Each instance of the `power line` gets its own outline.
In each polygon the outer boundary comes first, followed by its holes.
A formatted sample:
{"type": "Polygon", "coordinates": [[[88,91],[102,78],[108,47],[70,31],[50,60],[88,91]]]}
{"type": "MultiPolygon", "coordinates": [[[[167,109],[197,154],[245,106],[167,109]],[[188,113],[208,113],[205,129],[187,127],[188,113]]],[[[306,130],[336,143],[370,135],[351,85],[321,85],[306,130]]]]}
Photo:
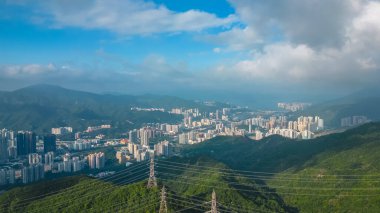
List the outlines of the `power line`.
{"type": "MultiPolygon", "coordinates": [[[[315,191],[322,190],[330,191],[339,190],[352,190],[350,191],[364,190],[375,191],[380,190],[380,188],[375,188],[371,187],[365,188],[333,188],[313,187],[290,187],[287,185],[280,186],[268,185],[256,184],[258,183],[250,184],[241,183],[234,181],[228,180],[228,183],[232,185],[246,186],[251,187],[270,188],[274,188],[279,189],[277,188],[290,189],[309,190],[317,190],[315,191]]],[[[199,181],[205,180],[204,179],[197,177],[188,176],[184,175],[178,176],[180,175],[170,173],[160,172],[160,174],[162,174],[173,177],[177,177],[186,178],[199,181]]]]}
{"type": "MultiPolygon", "coordinates": [[[[114,186],[110,185],[112,186],[106,187],[104,191],[96,192],[87,194],[84,196],[76,199],[76,201],[79,200],[83,200],[85,198],[99,194],[104,193],[113,189],[117,187],[118,186],[114,186]]],[[[145,176],[148,173],[144,173],[137,176],[131,178],[133,179],[126,180],[119,183],[123,184],[131,183],[133,182],[140,179],[140,178],[145,176]]],[[[65,200],[64,202],[60,202],[53,204],[55,205],[49,206],[44,206],[45,208],[48,207],[59,207],[64,204],[65,204],[70,201],[74,201],[72,200],[65,200]]],[[[77,193],[81,192],[81,190],[75,192],[77,192],[77,193]]],[[[85,190],[83,191],[82,189],[82,192],[85,192],[85,190]]],[[[69,206],[71,205],[67,206],[65,207],[71,207],[69,206]]],[[[124,178],[126,177],[121,177],[124,178]]],[[[136,171],[135,173],[137,173],[136,171]]],[[[58,194],[57,196],[59,196],[58,194]]],[[[74,197],[73,199],[75,199],[74,197]]]]}
{"type": "MultiPolygon", "coordinates": [[[[294,181],[292,180],[307,182],[315,182],[315,180],[317,180],[321,182],[334,182],[338,180],[336,179],[326,179],[322,177],[317,177],[313,180],[312,178],[299,177],[297,178],[277,177],[262,176],[252,175],[246,175],[238,173],[234,173],[234,174],[226,172],[220,171],[218,171],[218,168],[213,167],[214,171],[210,170],[206,172],[216,172],[222,174],[228,175],[229,176],[244,177],[252,179],[261,180],[274,180],[281,181],[279,180],[294,181]]],[[[195,165],[191,166],[183,166],[166,164],[158,163],[158,168],[162,167],[171,168],[177,168],[182,169],[191,170],[195,172],[199,172],[200,169],[205,170],[204,168],[199,168],[195,165]]],[[[376,179],[377,180],[361,179],[354,179],[344,178],[340,180],[351,181],[359,181],[368,182],[379,183],[380,181],[380,180],[376,179]]]]}
{"type": "MultiPolygon", "coordinates": [[[[124,169],[110,176],[103,178],[95,179],[89,180],[91,181],[87,184],[89,185],[92,183],[93,186],[97,181],[101,180],[108,181],[115,177],[130,171],[136,168],[138,168],[144,165],[145,164],[138,164],[140,165],[133,166],[132,169],[130,167],[126,169],[124,169]]],[[[19,201],[18,204],[19,206],[20,202],[25,203],[29,203],[25,201],[33,200],[31,201],[33,201],[37,198],[46,197],[46,196],[64,192],[70,190],[71,187],[55,191],[43,194],[25,199],[19,201]]],[[[7,206],[10,203],[4,203],[6,204],[2,204],[1,207],[7,206]]],[[[89,186],[84,185],[83,188],[89,186]]]]}
{"type": "MultiPolygon", "coordinates": [[[[139,204],[137,205],[128,206],[125,201],[121,202],[115,204],[111,206],[103,207],[105,208],[96,209],[95,212],[99,211],[101,213],[106,212],[108,210],[110,212],[112,212],[115,207],[124,208],[129,208],[127,209],[132,208],[141,207],[141,205],[139,204]]],[[[143,202],[147,201],[151,201],[151,200],[147,198],[147,199],[140,200],[140,203],[143,202]]],[[[154,200],[154,205],[155,205],[159,202],[156,200],[154,200]]],[[[89,209],[92,211],[93,209],[94,208],[89,209]]]]}
{"type": "MultiPolygon", "coordinates": [[[[269,172],[255,171],[243,170],[239,170],[227,168],[218,168],[219,170],[223,170],[223,171],[236,173],[237,172],[243,173],[260,174],[274,175],[279,174],[284,174],[281,172],[269,172]]],[[[380,177],[380,173],[379,175],[367,175],[349,174],[342,175],[336,174],[327,174],[323,176],[329,176],[353,177],[357,176],[359,177],[363,176],[364,177],[380,177]]],[[[195,166],[195,165],[180,163],[167,160],[159,159],[158,162],[163,162],[168,163],[185,165],[190,166],[195,166]]],[[[197,165],[197,167],[201,167],[211,169],[215,169],[215,167],[205,166],[197,165]]],[[[296,174],[286,174],[290,176],[293,175],[298,175],[296,174]]],[[[322,168],[320,169],[313,169],[316,170],[325,170],[322,168]]]]}
{"type": "Polygon", "coordinates": [[[288,195],[307,196],[321,196],[328,197],[332,196],[351,197],[373,197],[380,196],[380,194],[368,195],[346,195],[342,194],[336,195],[316,194],[304,194],[294,193],[276,192],[272,192],[253,190],[239,189],[233,188],[229,188],[217,186],[211,186],[203,184],[191,183],[188,182],[175,180],[161,177],[160,179],[165,180],[169,182],[182,183],[180,184],[192,185],[205,186],[205,187],[221,189],[230,190],[242,191],[251,192],[259,192],[269,194],[281,194],[288,195]]]}
{"type": "MultiPolygon", "coordinates": [[[[235,209],[233,208],[240,210],[238,211],[251,212],[262,212],[266,213],[271,212],[273,211],[265,211],[260,209],[254,208],[242,209],[241,206],[237,206],[232,204],[228,204],[230,210],[231,209],[235,209]]],[[[192,194],[191,198],[186,198],[182,197],[182,198],[194,201],[195,202],[202,202],[203,200],[204,199],[193,195],[192,194]]],[[[227,204],[223,204],[219,199],[218,204],[219,205],[224,205],[224,207],[227,208],[225,205],[227,205],[227,204]]],[[[205,203],[209,203],[211,201],[209,201],[205,203]]],[[[181,197],[180,195],[179,197],[181,197]]]]}

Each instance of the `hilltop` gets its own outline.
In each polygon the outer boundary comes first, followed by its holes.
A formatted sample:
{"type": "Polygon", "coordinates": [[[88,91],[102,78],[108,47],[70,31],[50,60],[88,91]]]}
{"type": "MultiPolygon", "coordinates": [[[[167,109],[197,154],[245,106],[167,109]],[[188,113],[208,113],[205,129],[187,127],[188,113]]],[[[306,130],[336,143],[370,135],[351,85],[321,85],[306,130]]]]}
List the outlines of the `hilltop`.
{"type": "Polygon", "coordinates": [[[51,127],[67,126],[71,126],[78,131],[91,125],[110,124],[116,128],[122,130],[135,127],[140,127],[142,123],[167,122],[175,122],[181,120],[181,116],[158,111],[151,112],[141,111],[132,111],[130,107],[160,108],[169,109],[177,107],[182,107],[191,108],[196,107],[205,110],[212,110],[214,109],[199,102],[168,96],[142,95],[143,96],[121,95],[98,94],[87,92],[72,90],[57,86],[47,85],[36,85],[9,92],[0,92],[0,128],[5,128],[17,130],[33,130],[41,133],[45,132],[49,132],[51,127]]]}
{"type": "Polygon", "coordinates": [[[380,166],[378,162],[380,155],[380,123],[370,123],[342,133],[334,134],[307,141],[297,141],[275,136],[264,139],[258,142],[242,137],[219,137],[202,144],[188,148],[185,152],[188,157],[204,156],[206,155],[220,162],[227,164],[230,168],[241,171],[243,176],[247,174],[263,181],[280,195],[288,205],[295,206],[303,212],[361,212],[364,205],[367,212],[378,212],[380,199],[380,183],[378,179],[380,175],[380,166]]]}

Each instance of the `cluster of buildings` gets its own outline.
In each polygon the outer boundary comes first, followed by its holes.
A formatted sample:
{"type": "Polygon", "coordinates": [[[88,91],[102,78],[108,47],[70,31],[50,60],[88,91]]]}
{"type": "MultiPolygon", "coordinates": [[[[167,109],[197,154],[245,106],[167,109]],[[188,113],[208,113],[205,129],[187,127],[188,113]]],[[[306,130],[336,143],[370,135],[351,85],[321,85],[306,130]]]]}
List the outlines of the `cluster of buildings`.
{"type": "Polygon", "coordinates": [[[135,129],[128,132],[128,138],[129,142],[134,143],[140,143],[140,144],[145,146],[149,146],[149,144],[150,140],[161,137],[165,135],[174,135],[178,133],[180,129],[180,125],[174,124],[162,124],[156,123],[158,124],[152,124],[149,126],[144,127],[139,129],[135,129]]]}
{"type": "Polygon", "coordinates": [[[284,109],[290,111],[294,112],[303,110],[308,107],[312,105],[309,103],[296,103],[298,102],[290,103],[286,103],[282,102],[277,104],[278,108],[284,109]]]}
{"type": "Polygon", "coordinates": [[[324,120],[317,116],[314,117],[310,116],[304,116],[298,117],[296,121],[287,121],[287,127],[284,127],[284,121],[286,124],[286,117],[282,116],[280,120],[280,125],[276,125],[277,122],[274,122],[274,128],[271,124],[271,126],[265,134],[265,136],[268,136],[276,134],[285,137],[293,139],[310,139],[314,138],[315,134],[315,132],[322,131],[324,128],[324,120]]]}
{"type": "Polygon", "coordinates": [[[52,128],[51,130],[51,134],[58,135],[64,134],[68,134],[73,132],[73,128],[71,127],[60,127],[56,128],[52,128]]]}
{"type": "Polygon", "coordinates": [[[141,146],[140,144],[129,143],[128,146],[124,147],[121,147],[116,153],[116,158],[120,164],[123,164],[130,161],[134,161],[139,162],[143,161],[148,160],[150,156],[150,152],[149,148],[145,146],[141,146]]]}
{"type": "Polygon", "coordinates": [[[150,112],[157,111],[163,112],[166,111],[162,108],[145,108],[137,107],[133,107],[132,106],[131,111],[146,111],[150,112]]]}
{"type": "MultiPolygon", "coordinates": [[[[95,169],[103,168],[105,165],[105,158],[104,153],[96,153],[93,155],[84,156],[80,154],[72,154],[68,152],[56,155],[57,151],[57,135],[63,134],[72,133],[72,127],[61,127],[52,129],[53,134],[48,134],[41,137],[30,131],[20,131],[16,132],[5,129],[0,130],[0,185],[22,183],[26,184],[44,179],[47,172],[54,174],[64,172],[68,173],[81,171],[86,168],[95,169]]],[[[91,140],[76,140],[78,141],[61,143],[61,146],[66,145],[68,150],[79,151],[90,149],[95,141],[91,140]]]]}
{"type": "Polygon", "coordinates": [[[99,152],[97,153],[89,154],[88,157],[88,164],[90,169],[100,169],[104,168],[106,160],[105,155],[103,152],[99,152]]]}
{"type": "Polygon", "coordinates": [[[92,145],[97,143],[99,141],[95,139],[94,140],[90,140],[78,139],[73,142],[72,141],[68,142],[65,143],[65,144],[69,150],[78,151],[82,151],[87,150],[92,148],[92,145]]]}
{"type": "Polygon", "coordinates": [[[111,125],[107,124],[103,124],[105,125],[95,126],[91,126],[86,129],[88,130],[83,131],[88,133],[96,131],[103,129],[110,129],[111,127],[111,125]]]}
{"type": "Polygon", "coordinates": [[[151,155],[162,156],[171,156],[172,154],[172,145],[169,141],[165,140],[159,142],[154,145],[152,150],[149,146],[138,144],[130,142],[126,146],[120,147],[118,151],[116,153],[116,158],[120,164],[124,164],[130,161],[142,162],[141,161],[149,160],[151,156],[151,155]]]}
{"type": "Polygon", "coordinates": [[[365,116],[350,116],[341,119],[341,127],[350,127],[359,125],[370,122],[370,120],[365,116]]]}
{"type": "MultiPolygon", "coordinates": [[[[112,146],[118,147],[115,157],[119,163],[128,165],[133,162],[148,161],[152,155],[161,156],[172,156],[177,145],[192,144],[200,143],[220,135],[225,136],[247,136],[257,140],[276,134],[295,139],[309,139],[314,137],[314,133],[324,129],[324,121],[320,117],[304,116],[299,117],[295,120],[291,120],[282,114],[269,113],[257,114],[247,114],[247,116],[241,116],[240,108],[226,108],[218,109],[212,112],[201,112],[196,108],[192,109],[174,108],[167,112],[174,114],[183,115],[183,121],[175,124],[160,123],[148,124],[139,129],[134,129],[127,132],[127,138],[123,139],[103,140],[105,135],[95,137],[91,132],[101,129],[109,129],[112,125],[104,125],[88,127],[86,131],[75,133],[75,141],[59,141],[59,147],[57,151],[57,136],[73,133],[73,129],[69,127],[52,128],[51,133],[41,138],[31,131],[23,131],[15,132],[1,129],[0,146],[0,163],[6,163],[0,169],[0,184],[29,183],[43,179],[46,173],[68,173],[77,172],[87,169],[101,169],[105,167],[107,159],[104,152],[85,154],[80,154],[95,147],[112,146]],[[13,164],[8,163],[14,158],[13,164]]],[[[304,103],[279,103],[279,107],[293,111],[299,110],[308,105],[304,103]]],[[[134,110],[145,111],[163,111],[158,108],[134,108],[134,110]]],[[[365,119],[355,116],[350,123],[360,123],[365,119]]]]}

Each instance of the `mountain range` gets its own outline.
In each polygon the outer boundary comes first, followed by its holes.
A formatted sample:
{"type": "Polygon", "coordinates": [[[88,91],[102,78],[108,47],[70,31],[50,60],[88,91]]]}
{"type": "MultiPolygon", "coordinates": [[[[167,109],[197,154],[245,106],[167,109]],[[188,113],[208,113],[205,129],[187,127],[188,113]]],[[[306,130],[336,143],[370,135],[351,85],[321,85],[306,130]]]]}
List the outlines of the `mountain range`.
{"type": "MultiPolygon", "coordinates": [[[[116,129],[125,130],[129,128],[140,127],[142,123],[171,122],[176,122],[183,118],[181,116],[159,111],[150,112],[144,111],[135,111],[131,110],[132,107],[153,108],[163,108],[167,110],[173,108],[179,107],[193,108],[197,107],[203,110],[214,110],[213,106],[208,106],[200,102],[169,96],[143,95],[139,96],[125,95],[98,94],[67,89],[61,87],[49,85],[36,85],[9,92],[0,91],[0,128],[6,128],[16,130],[32,130],[41,133],[49,132],[51,127],[70,126],[77,130],[83,130],[89,126],[104,124],[111,124],[116,129]]],[[[222,106],[220,103],[215,103],[222,106]]]]}

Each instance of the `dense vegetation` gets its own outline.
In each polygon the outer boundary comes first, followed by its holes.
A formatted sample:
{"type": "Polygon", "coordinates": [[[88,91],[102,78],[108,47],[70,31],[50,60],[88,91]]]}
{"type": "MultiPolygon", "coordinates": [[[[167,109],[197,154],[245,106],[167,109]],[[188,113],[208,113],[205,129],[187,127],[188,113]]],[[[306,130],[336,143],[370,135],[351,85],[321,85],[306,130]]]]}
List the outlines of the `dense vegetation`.
{"type": "MultiPolygon", "coordinates": [[[[47,181],[23,187],[16,188],[7,192],[0,197],[0,212],[7,212],[120,212],[157,212],[159,205],[160,187],[146,189],[147,165],[142,169],[132,169],[125,174],[118,173],[116,177],[106,181],[91,179],[85,176],[67,177],[59,180],[47,181]],[[48,192],[47,196],[35,197],[48,192]],[[130,181],[137,183],[124,185],[130,181]]],[[[221,209],[229,210],[236,212],[243,210],[250,212],[255,211],[264,211],[287,212],[295,210],[285,205],[281,198],[275,194],[265,194],[266,189],[258,188],[254,182],[242,177],[225,178],[219,170],[227,167],[208,158],[192,159],[175,159],[179,162],[189,164],[187,168],[178,169],[161,161],[157,163],[158,177],[159,186],[165,185],[167,192],[167,201],[170,212],[187,209],[182,212],[203,212],[209,210],[212,190],[216,191],[218,200],[221,209]],[[240,184],[246,184],[245,191],[241,191],[240,184]],[[199,168],[199,166],[213,167],[212,171],[205,168],[199,168]]]]}
{"type": "Polygon", "coordinates": [[[131,107],[150,107],[170,109],[176,107],[197,107],[204,110],[214,109],[201,103],[169,96],[163,96],[145,95],[141,96],[119,95],[103,95],[85,92],[70,90],[55,86],[43,85],[37,85],[10,92],[0,92],[0,128],[5,128],[17,130],[34,130],[40,133],[45,132],[49,132],[52,127],[67,126],[71,126],[78,130],[83,130],[91,125],[110,124],[117,129],[125,131],[126,128],[139,127],[144,123],[152,123],[159,122],[161,123],[178,121],[183,117],[159,111],[150,112],[142,111],[131,111],[131,107]]]}
{"type": "MultiPolygon", "coordinates": [[[[202,156],[206,155],[225,163],[234,169],[250,171],[249,178],[263,181],[264,185],[274,189],[289,205],[297,207],[303,212],[380,212],[380,205],[380,165],[378,161],[380,154],[380,123],[372,123],[338,134],[330,135],[307,141],[294,141],[275,136],[257,142],[244,138],[221,137],[188,149],[186,152],[188,156],[202,156]]],[[[248,174],[243,172],[243,176],[248,174]]]]}

